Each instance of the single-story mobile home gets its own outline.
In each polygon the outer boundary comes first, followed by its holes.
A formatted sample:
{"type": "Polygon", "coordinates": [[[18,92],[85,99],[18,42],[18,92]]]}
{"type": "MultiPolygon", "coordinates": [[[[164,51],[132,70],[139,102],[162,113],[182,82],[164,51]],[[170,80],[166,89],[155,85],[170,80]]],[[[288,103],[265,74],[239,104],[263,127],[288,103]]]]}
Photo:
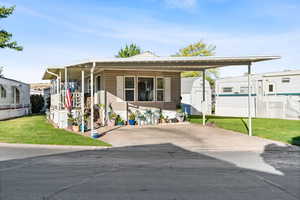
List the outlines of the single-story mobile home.
{"type": "Polygon", "coordinates": [[[30,113],[30,88],[29,84],[3,77],[0,77],[0,120],[1,120],[18,117],[26,115],[30,113]]]}
{"type": "MultiPolygon", "coordinates": [[[[186,113],[193,115],[202,115],[203,109],[202,105],[203,93],[203,79],[200,77],[187,77],[185,78],[181,78],[181,98],[182,96],[181,103],[186,113]]],[[[210,85],[208,81],[206,79],[205,88],[205,98],[207,102],[207,106],[205,112],[206,115],[211,115],[212,113],[212,94],[210,85]]]]}
{"type": "MultiPolygon", "coordinates": [[[[251,104],[252,114],[253,117],[270,118],[295,119],[300,119],[300,70],[289,70],[287,71],[258,74],[252,75],[252,94],[253,100],[251,104]]],[[[242,76],[236,77],[223,78],[216,81],[216,115],[225,116],[229,116],[244,117],[248,115],[248,109],[247,105],[248,99],[248,89],[247,76],[242,76]]]]}
{"type": "MultiPolygon", "coordinates": [[[[275,59],[280,58],[275,56],[237,57],[159,57],[147,51],[146,53],[127,58],[92,59],[68,65],[49,67],[44,74],[43,79],[51,81],[51,105],[49,113],[49,118],[62,129],[68,127],[68,114],[71,109],[73,116],[80,118],[79,123],[84,124],[88,120],[90,123],[90,127],[92,134],[96,123],[106,125],[109,121],[112,113],[118,114],[124,121],[128,121],[129,114],[134,111],[145,112],[150,110],[154,112],[160,111],[163,116],[170,119],[175,117],[177,108],[181,105],[181,72],[188,71],[205,71],[205,69],[236,65],[247,65],[250,70],[251,63],[275,59]],[[101,112],[95,112],[96,108],[100,108],[101,112]]],[[[203,107],[207,106],[205,98],[202,101],[203,107]]]]}

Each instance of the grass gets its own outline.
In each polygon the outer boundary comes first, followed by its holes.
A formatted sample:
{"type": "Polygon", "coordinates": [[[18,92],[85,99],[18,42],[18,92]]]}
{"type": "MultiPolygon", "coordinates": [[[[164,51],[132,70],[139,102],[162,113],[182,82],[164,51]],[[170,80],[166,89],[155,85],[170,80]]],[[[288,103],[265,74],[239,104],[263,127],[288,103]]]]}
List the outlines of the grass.
{"type": "Polygon", "coordinates": [[[111,146],[103,141],[93,139],[70,132],[63,129],[59,129],[55,128],[46,120],[45,116],[38,115],[36,116],[29,116],[10,120],[4,121],[0,121],[0,142],[13,143],[38,144],[64,145],[72,145],[95,146],[111,146]]]}
{"type": "MultiPolygon", "coordinates": [[[[253,135],[269,139],[283,142],[300,146],[300,121],[298,120],[271,119],[257,118],[253,118],[252,122],[253,126],[253,135]]],[[[226,117],[212,116],[208,116],[206,122],[210,122],[215,124],[218,127],[225,129],[239,132],[244,133],[248,133],[247,118],[226,117]]],[[[191,116],[191,123],[202,123],[202,117],[198,116],[191,116]]]]}

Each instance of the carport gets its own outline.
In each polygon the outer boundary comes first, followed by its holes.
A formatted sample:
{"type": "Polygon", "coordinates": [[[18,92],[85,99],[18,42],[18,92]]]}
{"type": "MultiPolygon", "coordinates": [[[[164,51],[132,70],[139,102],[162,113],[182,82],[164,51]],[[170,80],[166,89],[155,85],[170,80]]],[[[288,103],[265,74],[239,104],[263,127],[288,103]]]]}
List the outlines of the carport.
{"type": "MultiPolygon", "coordinates": [[[[190,57],[159,57],[152,55],[148,56],[135,56],[127,58],[117,58],[103,59],[95,60],[97,59],[87,60],[74,64],[62,66],[59,68],[49,68],[46,72],[43,79],[47,79],[51,80],[54,76],[59,84],[62,79],[62,72],[64,72],[64,81],[67,86],[68,74],[70,75],[72,71],[77,70],[79,75],[81,73],[81,81],[84,86],[85,71],[90,72],[90,90],[94,91],[94,75],[95,71],[112,70],[121,70],[123,71],[128,70],[151,71],[175,72],[196,71],[201,71],[203,75],[203,81],[206,77],[205,74],[207,69],[231,66],[248,66],[248,126],[249,136],[252,136],[252,115],[251,111],[252,97],[255,94],[252,94],[251,77],[251,68],[253,63],[277,59],[281,58],[278,56],[257,56],[235,57],[217,57],[213,56],[203,57],[196,56],[190,57]]],[[[91,92],[91,132],[93,135],[94,129],[93,121],[94,123],[94,92],[91,92]]],[[[205,112],[207,103],[205,97],[205,80],[203,83],[203,95],[201,104],[203,108],[205,112]]],[[[82,89],[81,100],[81,108],[83,114],[84,112],[84,89],[82,89]]],[[[204,111],[203,113],[203,125],[205,125],[206,116],[204,111]]],[[[61,91],[58,83],[57,91],[61,91]]],[[[84,124],[84,118],[82,114],[82,124],[84,124]]]]}

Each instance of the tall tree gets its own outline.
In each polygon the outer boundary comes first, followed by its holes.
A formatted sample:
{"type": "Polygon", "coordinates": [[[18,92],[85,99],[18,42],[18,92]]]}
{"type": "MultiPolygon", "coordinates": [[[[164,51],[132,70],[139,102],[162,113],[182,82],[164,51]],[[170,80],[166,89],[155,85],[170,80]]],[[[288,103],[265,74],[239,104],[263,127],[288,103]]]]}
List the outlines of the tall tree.
{"type": "MultiPolygon", "coordinates": [[[[12,34],[8,32],[3,29],[1,29],[0,32],[0,48],[8,48],[13,49],[18,51],[22,51],[23,49],[23,47],[18,45],[16,41],[12,41],[12,34]]],[[[8,7],[1,6],[0,9],[0,19],[6,18],[14,12],[15,6],[6,8],[8,7]]]]}
{"type": "Polygon", "coordinates": [[[135,44],[130,44],[129,46],[127,45],[126,44],[125,48],[121,48],[116,56],[117,57],[121,58],[125,58],[133,56],[141,53],[141,48],[135,44]]]}
{"type": "Polygon", "coordinates": [[[0,67],[0,77],[3,77],[3,67],[0,67]]]}
{"type": "MultiPolygon", "coordinates": [[[[174,56],[211,56],[215,55],[215,52],[216,46],[212,45],[208,45],[203,42],[204,41],[200,41],[189,45],[186,47],[179,50],[174,56]]],[[[205,71],[207,71],[206,78],[210,83],[212,85],[214,84],[214,80],[219,77],[219,73],[217,69],[209,69],[205,71]]],[[[180,75],[183,77],[197,77],[202,76],[202,72],[196,71],[193,71],[189,72],[184,72],[180,75]]]]}

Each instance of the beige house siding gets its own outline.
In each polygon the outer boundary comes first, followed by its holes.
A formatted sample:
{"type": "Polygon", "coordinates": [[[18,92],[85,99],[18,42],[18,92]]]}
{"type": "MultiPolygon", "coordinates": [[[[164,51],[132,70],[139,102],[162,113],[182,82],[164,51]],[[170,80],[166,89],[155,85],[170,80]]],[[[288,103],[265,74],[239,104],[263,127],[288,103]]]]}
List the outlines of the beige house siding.
{"type": "Polygon", "coordinates": [[[171,72],[149,71],[127,71],[107,70],[102,72],[102,78],[103,82],[102,87],[106,90],[108,94],[107,103],[113,103],[115,107],[119,107],[124,109],[124,105],[120,102],[116,103],[118,101],[116,96],[117,94],[116,87],[117,89],[117,82],[116,77],[119,76],[149,76],[166,77],[170,77],[171,79],[171,102],[139,102],[137,101],[133,102],[129,102],[133,105],[137,106],[152,107],[169,110],[174,110],[176,109],[176,105],[181,102],[180,101],[181,89],[180,72],[171,72]]]}

